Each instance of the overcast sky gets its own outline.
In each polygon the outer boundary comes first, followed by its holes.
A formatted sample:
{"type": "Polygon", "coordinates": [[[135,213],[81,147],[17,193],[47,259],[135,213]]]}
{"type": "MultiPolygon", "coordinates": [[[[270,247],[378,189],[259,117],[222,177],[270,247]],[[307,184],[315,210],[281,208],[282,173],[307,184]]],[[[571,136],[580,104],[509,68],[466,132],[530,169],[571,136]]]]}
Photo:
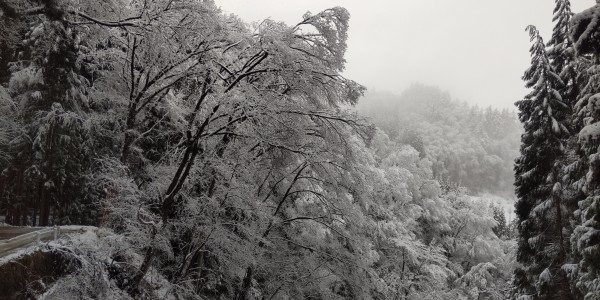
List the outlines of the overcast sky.
{"type": "MultiPolygon", "coordinates": [[[[248,22],[257,21],[269,18],[295,25],[307,10],[315,13],[334,6],[342,6],[348,9],[351,15],[346,68],[344,75],[374,90],[386,90],[399,93],[414,82],[436,85],[450,92],[455,98],[480,105],[512,108],[515,101],[521,99],[526,92],[520,77],[529,64],[529,38],[524,28],[530,24],[536,25],[548,41],[553,25],[551,21],[554,0],[302,0],[215,0],[224,11],[236,14],[248,22]]],[[[571,0],[573,12],[578,12],[595,4],[595,0],[571,0]]]]}

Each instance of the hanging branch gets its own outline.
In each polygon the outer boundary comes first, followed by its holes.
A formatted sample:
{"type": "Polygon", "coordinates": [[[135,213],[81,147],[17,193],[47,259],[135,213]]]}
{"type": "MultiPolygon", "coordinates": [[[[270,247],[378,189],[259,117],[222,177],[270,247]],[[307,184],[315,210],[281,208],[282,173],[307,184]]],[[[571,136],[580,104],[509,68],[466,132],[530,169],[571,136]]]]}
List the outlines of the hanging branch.
{"type": "Polygon", "coordinates": [[[96,24],[108,27],[138,27],[140,26],[132,21],[141,19],[141,15],[135,17],[131,17],[120,20],[113,21],[107,20],[102,20],[98,19],[78,10],[70,9],[63,11],[56,7],[54,1],[46,1],[46,4],[39,6],[23,10],[19,10],[11,5],[7,0],[0,0],[0,10],[2,10],[7,18],[15,18],[38,15],[42,14],[54,19],[63,19],[65,14],[68,14],[79,17],[96,24]]]}

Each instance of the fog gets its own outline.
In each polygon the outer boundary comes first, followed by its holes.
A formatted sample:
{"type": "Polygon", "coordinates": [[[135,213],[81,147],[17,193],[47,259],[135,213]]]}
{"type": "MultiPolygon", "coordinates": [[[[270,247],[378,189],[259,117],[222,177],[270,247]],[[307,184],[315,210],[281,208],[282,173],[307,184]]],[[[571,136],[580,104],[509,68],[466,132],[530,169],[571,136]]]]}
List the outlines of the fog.
{"type": "MultiPolygon", "coordinates": [[[[299,21],[303,12],[310,11],[314,13],[333,6],[342,6],[350,10],[351,16],[346,68],[344,75],[364,85],[371,90],[384,90],[400,93],[412,83],[417,82],[438,86],[452,94],[454,98],[482,106],[493,106],[501,108],[514,108],[513,103],[525,95],[526,91],[520,79],[524,70],[529,66],[529,39],[525,26],[532,24],[537,26],[544,37],[548,39],[552,29],[552,12],[555,1],[545,0],[508,0],[504,1],[476,0],[424,0],[400,1],[378,0],[370,1],[348,0],[316,0],[294,1],[270,0],[223,0],[218,2],[224,11],[233,13],[248,21],[257,21],[268,18],[292,24],[299,21]]],[[[593,5],[593,0],[572,0],[572,11],[578,12],[593,5]]]]}
{"type": "Polygon", "coordinates": [[[356,299],[451,300],[476,299],[600,299],[600,0],[292,0],[120,0],[98,1],[64,0],[0,0],[0,299],[356,299]],[[527,68],[527,91],[521,78],[527,68]]]}

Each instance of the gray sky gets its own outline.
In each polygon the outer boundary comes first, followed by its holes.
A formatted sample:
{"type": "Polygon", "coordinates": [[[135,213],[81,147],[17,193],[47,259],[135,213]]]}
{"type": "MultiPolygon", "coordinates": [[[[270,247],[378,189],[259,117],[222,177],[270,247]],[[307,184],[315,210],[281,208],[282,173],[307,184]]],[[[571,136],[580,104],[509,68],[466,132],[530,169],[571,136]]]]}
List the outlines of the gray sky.
{"type": "MultiPolygon", "coordinates": [[[[215,0],[225,12],[231,12],[250,22],[269,18],[295,25],[307,10],[315,13],[334,6],[342,6],[348,9],[351,15],[345,76],[358,82],[373,90],[386,90],[399,93],[413,82],[436,85],[450,92],[455,98],[480,105],[512,108],[515,101],[521,99],[526,92],[520,77],[529,64],[529,38],[524,28],[530,24],[537,25],[546,41],[549,39],[553,25],[551,21],[554,1],[548,0],[300,0],[215,0]]],[[[595,4],[595,0],[571,0],[573,12],[578,12],[595,4]]]]}

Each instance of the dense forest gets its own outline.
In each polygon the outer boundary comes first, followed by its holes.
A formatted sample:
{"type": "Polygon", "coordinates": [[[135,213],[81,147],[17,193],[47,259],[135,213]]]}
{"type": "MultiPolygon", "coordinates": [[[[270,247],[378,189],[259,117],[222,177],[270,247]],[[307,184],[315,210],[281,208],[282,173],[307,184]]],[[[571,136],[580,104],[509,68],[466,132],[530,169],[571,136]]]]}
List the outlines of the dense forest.
{"type": "Polygon", "coordinates": [[[358,83],[343,76],[350,16],[342,7],[301,15],[293,25],[269,19],[251,24],[221,10],[213,0],[112,0],[94,1],[56,0],[0,0],[0,221],[7,226],[90,225],[84,230],[0,259],[0,292],[8,299],[516,299],[600,299],[600,142],[599,109],[600,77],[600,4],[574,16],[568,0],[556,0],[553,35],[547,44],[534,26],[526,28],[531,38],[531,66],[522,77],[531,93],[517,103],[518,116],[512,111],[470,106],[433,87],[416,84],[400,95],[368,91],[358,83]],[[516,222],[508,222],[505,204],[516,196],[516,222]]]}
{"type": "Polygon", "coordinates": [[[418,150],[421,157],[431,161],[434,178],[442,184],[466,188],[469,194],[491,194],[503,197],[512,203],[514,197],[513,172],[514,159],[518,156],[522,128],[515,112],[507,109],[500,110],[490,107],[482,108],[452,99],[450,94],[437,88],[415,83],[399,96],[391,93],[368,91],[356,106],[358,112],[362,115],[368,116],[372,122],[392,139],[402,144],[407,144],[418,150]]]}

